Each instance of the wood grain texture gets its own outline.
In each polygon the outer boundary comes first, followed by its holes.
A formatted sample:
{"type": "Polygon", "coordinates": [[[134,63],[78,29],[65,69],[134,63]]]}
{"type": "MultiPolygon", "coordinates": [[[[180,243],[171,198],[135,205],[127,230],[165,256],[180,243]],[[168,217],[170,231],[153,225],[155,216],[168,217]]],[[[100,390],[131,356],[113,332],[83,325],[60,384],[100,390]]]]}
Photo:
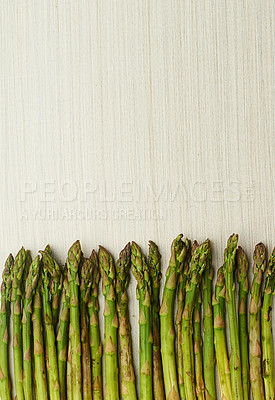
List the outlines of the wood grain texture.
{"type": "MultiPolygon", "coordinates": [[[[99,244],[103,244],[116,256],[128,240],[136,240],[146,252],[149,238],[157,242],[163,255],[163,272],[168,264],[170,241],[179,232],[201,241],[207,237],[212,239],[215,269],[220,266],[227,237],[234,231],[240,233],[240,242],[251,258],[254,245],[261,240],[271,249],[275,244],[274,223],[275,163],[274,120],[274,2],[270,0],[200,0],[196,1],[164,0],[138,1],[38,0],[14,1],[2,0],[0,11],[0,140],[1,194],[0,211],[1,269],[8,252],[16,253],[22,243],[34,253],[50,242],[59,260],[64,262],[67,250],[73,241],[79,237],[86,255],[99,244]]],[[[134,298],[135,283],[132,279],[130,306],[135,337],[135,363],[137,367],[137,303],[134,298]]]]}

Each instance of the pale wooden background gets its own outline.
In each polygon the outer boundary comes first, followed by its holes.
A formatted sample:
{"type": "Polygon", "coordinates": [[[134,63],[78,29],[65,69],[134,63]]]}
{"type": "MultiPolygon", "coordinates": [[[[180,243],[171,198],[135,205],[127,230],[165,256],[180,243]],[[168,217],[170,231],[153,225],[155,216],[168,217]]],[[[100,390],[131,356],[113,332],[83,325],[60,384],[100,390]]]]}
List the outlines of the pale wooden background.
{"type": "MultiPolygon", "coordinates": [[[[0,253],[2,266],[9,252],[16,253],[22,244],[34,253],[50,242],[59,261],[64,262],[67,249],[74,240],[80,238],[86,255],[100,243],[111,250],[115,257],[128,240],[136,240],[146,252],[149,238],[157,242],[163,255],[163,271],[168,263],[170,242],[179,232],[201,241],[207,237],[212,239],[215,269],[220,266],[227,237],[234,231],[240,233],[240,242],[251,257],[254,246],[261,239],[270,249],[275,245],[274,224],[274,166],[275,161],[274,130],[274,2],[270,0],[206,0],[202,1],[158,0],[144,1],[32,0],[18,1],[2,0],[0,10],[0,80],[1,84],[0,111],[1,168],[0,253]]],[[[137,367],[137,303],[135,299],[135,283],[132,279],[130,305],[134,335],[135,364],[137,367]]]]}

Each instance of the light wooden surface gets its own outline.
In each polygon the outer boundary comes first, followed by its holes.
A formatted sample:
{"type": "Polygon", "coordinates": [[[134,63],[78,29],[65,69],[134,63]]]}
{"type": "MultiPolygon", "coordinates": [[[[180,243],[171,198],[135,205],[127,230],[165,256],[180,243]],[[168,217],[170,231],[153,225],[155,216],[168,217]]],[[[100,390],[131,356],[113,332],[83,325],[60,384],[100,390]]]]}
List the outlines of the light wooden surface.
{"type": "MultiPolygon", "coordinates": [[[[271,249],[275,244],[274,224],[275,162],[274,125],[274,0],[169,1],[165,0],[138,1],[38,0],[14,1],[2,0],[0,11],[0,145],[1,151],[0,254],[2,266],[9,252],[16,253],[22,244],[34,253],[50,242],[59,261],[64,262],[67,249],[74,240],[80,238],[85,254],[101,243],[112,251],[115,257],[127,241],[136,240],[146,252],[149,238],[157,242],[163,255],[163,272],[168,262],[170,242],[180,232],[200,242],[208,236],[212,241],[215,267],[220,266],[227,238],[234,230],[240,234],[240,243],[248,253],[250,260],[255,243],[262,241],[271,249]]],[[[135,362],[137,367],[137,303],[132,279],[130,305],[134,332],[135,362]]]]}

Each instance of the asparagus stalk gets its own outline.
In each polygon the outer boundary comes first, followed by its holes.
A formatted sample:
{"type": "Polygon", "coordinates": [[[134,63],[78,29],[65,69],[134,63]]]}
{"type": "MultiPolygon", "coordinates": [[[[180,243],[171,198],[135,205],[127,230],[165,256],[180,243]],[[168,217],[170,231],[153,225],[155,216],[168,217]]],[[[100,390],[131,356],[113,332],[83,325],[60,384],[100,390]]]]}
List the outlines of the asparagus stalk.
{"type": "Polygon", "coordinates": [[[215,291],[215,295],[213,292],[213,300],[212,300],[214,316],[214,339],[216,355],[218,373],[221,393],[221,398],[224,400],[231,400],[232,398],[231,378],[228,357],[226,340],[225,325],[225,285],[224,268],[225,267],[221,266],[218,271],[216,284],[215,291]]]}
{"type": "Polygon", "coordinates": [[[239,328],[240,342],[241,364],[241,368],[243,391],[243,396],[244,400],[248,400],[249,398],[250,385],[249,380],[249,367],[248,344],[247,317],[247,307],[248,285],[248,262],[247,257],[243,249],[239,245],[237,252],[238,284],[239,282],[239,328]]]}
{"type": "Polygon", "coordinates": [[[82,357],[82,376],[83,396],[83,400],[92,400],[92,387],[91,364],[90,352],[89,339],[89,329],[87,307],[87,303],[89,299],[90,295],[91,288],[92,268],[92,264],[89,259],[85,259],[82,265],[81,274],[80,297],[80,303],[81,325],[81,335],[82,357]]]}
{"type": "Polygon", "coordinates": [[[148,263],[151,277],[152,287],[152,306],[151,304],[152,322],[153,346],[153,386],[154,398],[161,400],[165,400],[164,382],[163,379],[162,366],[160,344],[160,325],[159,308],[160,310],[159,301],[160,283],[161,279],[160,262],[161,256],[158,247],[153,241],[149,241],[149,256],[148,263]]]}
{"type": "Polygon", "coordinates": [[[21,326],[22,314],[21,304],[22,296],[22,287],[21,283],[23,276],[25,266],[26,254],[25,249],[22,247],[15,259],[14,266],[12,272],[12,291],[11,298],[13,305],[13,345],[14,367],[14,371],[15,385],[17,400],[24,400],[23,377],[23,362],[22,339],[22,324],[21,326]]]}
{"type": "Polygon", "coordinates": [[[41,299],[42,283],[41,275],[40,275],[34,297],[33,304],[32,320],[33,328],[33,336],[34,362],[36,397],[42,400],[48,400],[48,395],[46,373],[45,357],[44,348],[43,328],[42,315],[42,303],[41,299]]]}
{"type": "Polygon", "coordinates": [[[10,254],[6,261],[2,276],[1,295],[0,325],[0,355],[1,353],[0,362],[0,395],[1,399],[11,400],[11,391],[9,371],[9,356],[8,352],[9,344],[9,329],[10,311],[11,289],[11,275],[14,263],[13,256],[10,254]]]}
{"type": "Polygon", "coordinates": [[[175,352],[175,340],[174,317],[174,306],[176,291],[178,280],[183,268],[183,264],[187,254],[189,243],[187,238],[183,243],[182,239],[182,235],[178,235],[176,239],[172,242],[171,249],[171,255],[168,268],[166,272],[166,277],[162,303],[160,311],[161,333],[161,349],[163,370],[165,390],[167,399],[179,399],[179,391],[177,379],[175,352]]]}
{"type": "Polygon", "coordinates": [[[196,248],[192,256],[187,279],[188,283],[186,287],[186,298],[184,310],[182,316],[183,349],[184,359],[184,383],[186,399],[191,400],[196,400],[196,394],[194,380],[194,365],[193,356],[192,333],[193,328],[192,320],[195,303],[198,297],[198,286],[200,285],[202,273],[203,273],[206,266],[206,260],[208,256],[210,243],[208,239],[196,248]]]}
{"type": "Polygon", "coordinates": [[[205,392],[205,396],[206,400],[216,400],[215,373],[215,368],[214,339],[214,330],[212,302],[212,285],[213,273],[212,258],[211,249],[210,249],[205,271],[203,277],[203,314],[204,320],[203,324],[204,330],[204,352],[203,359],[204,357],[203,368],[204,376],[205,392]]]}
{"type": "Polygon", "coordinates": [[[21,285],[22,289],[22,342],[23,360],[23,386],[24,394],[25,398],[32,398],[32,382],[33,364],[32,360],[33,354],[32,332],[31,321],[31,312],[26,316],[24,312],[26,300],[26,283],[32,262],[32,258],[30,250],[26,250],[26,254],[25,263],[21,285]],[[28,331],[28,337],[25,336],[28,331]],[[27,317],[27,322],[25,321],[27,317]]]}
{"type": "Polygon", "coordinates": [[[67,370],[67,400],[73,400],[73,395],[72,378],[72,362],[71,343],[71,338],[69,338],[68,351],[67,370]]]}
{"type": "Polygon", "coordinates": [[[150,318],[151,294],[151,286],[149,270],[148,266],[139,246],[134,242],[132,242],[131,255],[131,266],[133,274],[137,281],[137,298],[139,301],[139,363],[140,385],[140,400],[153,400],[152,361],[152,344],[153,340],[152,336],[150,318]]]}
{"type": "MultiPolygon", "coordinates": [[[[192,370],[195,374],[195,358],[193,349],[194,349],[193,339],[194,333],[193,322],[193,318],[191,318],[190,323],[190,340],[191,366],[191,372],[192,370]]],[[[199,244],[195,239],[194,241],[191,250],[191,259],[195,251],[199,246],[199,244]]],[[[198,293],[198,287],[197,289],[196,296],[196,300],[194,301],[197,301],[198,293]]],[[[202,274],[200,282],[201,282],[203,275],[204,274],[202,274]]],[[[194,315],[194,310],[193,313],[194,315]]],[[[191,260],[189,261],[191,262],[191,260]]],[[[198,286],[199,288],[199,285],[198,286]]]]}
{"type": "Polygon", "coordinates": [[[185,302],[186,284],[188,271],[189,267],[189,263],[191,258],[191,254],[190,241],[189,243],[188,252],[184,262],[184,266],[179,278],[178,286],[177,303],[176,325],[177,329],[177,365],[178,379],[180,398],[181,400],[185,400],[185,393],[183,377],[183,356],[182,345],[183,341],[182,334],[182,315],[184,308],[185,302]]]}
{"type": "Polygon", "coordinates": [[[68,335],[69,331],[70,311],[70,294],[69,285],[66,268],[64,272],[63,283],[62,308],[60,318],[60,323],[58,332],[57,337],[57,344],[58,366],[59,378],[60,384],[60,388],[61,400],[66,400],[66,369],[68,353],[68,335]]]}
{"type": "Polygon", "coordinates": [[[196,388],[197,400],[205,400],[205,386],[203,374],[203,368],[202,349],[201,326],[201,305],[202,301],[201,297],[201,293],[199,292],[197,300],[195,304],[193,319],[194,331],[194,356],[195,374],[196,388]]]}
{"type": "Polygon", "coordinates": [[[24,307],[25,298],[26,292],[26,283],[30,269],[30,267],[32,263],[32,259],[30,250],[26,250],[25,266],[24,268],[22,280],[22,293],[23,309],[24,307]]]}
{"type": "Polygon", "coordinates": [[[243,400],[242,376],[241,373],[241,359],[239,337],[239,333],[238,324],[235,301],[235,288],[234,277],[235,263],[236,251],[238,236],[239,235],[233,234],[228,240],[224,255],[225,267],[226,298],[229,322],[230,342],[231,347],[230,366],[233,400],[243,400]]]}
{"type": "Polygon", "coordinates": [[[178,286],[177,305],[176,323],[177,335],[177,371],[179,390],[180,400],[185,400],[185,394],[183,376],[183,358],[182,345],[183,341],[182,334],[182,315],[184,307],[185,299],[185,294],[186,276],[183,272],[179,278],[178,286]]]}
{"type": "Polygon", "coordinates": [[[50,292],[51,296],[52,318],[54,328],[56,329],[59,317],[59,307],[60,299],[62,291],[62,269],[56,261],[52,256],[52,252],[48,244],[44,252],[44,259],[47,263],[48,271],[51,277],[50,292]]]}
{"type": "MultiPolygon", "coordinates": [[[[195,363],[194,346],[194,327],[193,320],[194,310],[190,322],[190,334],[189,332],[190,338],[190,345],[191,363],[191,371],[193,371],[194,377],[195,380],[195,363]]],[[[199,246],[199,244],[195,239],[194,241],[191,250],[191,260],[195,251],[199,246]]],[[[198,297],[198,289],[197,287],[196,298],[195,303],[196,304],[198,297]]],[[[202,280],[203,275],[202,273],[201,280],[202,280]]],[[[199,286],[201,283],[197,286],[199,287],[199,286]]],[[[194,306],[195,309],[195,305],[194,306]]]]}
{"type": "Polygon", "coordinates": [[[105,361],[105,377],[106,381],[105,392],[105,396],[106,400],[119,400],[118,364],[117,355],[117,340],[118,320],[116,310],[115,281],[115,268],[112,256],[107,250],[100,246],[99,253],[99,258],[100,270],[103,281],[103,293],[105,297],[105,307],[104,312],[105,326],[104,339],[105,361]]]}
{"type": "Polygon", "coordinates": [[[131,328],[129,320],[128,300],[127,289],[130,277],[129,272],[131,264],[131,247],[129,242],[120,253],[119,258],[116,264],[116,282],[117,304],[119,323],[120,354],[121,378],[121,393],[123,400],[136,400],[137,398],[135,383],[135,375],[133,366],[132,353],[131,328]]]}
{"type": "Polygon", "coordinates": [[[92,382],[93,400],[103,400],[102,358],[102,343],[101,343],[99,326],[98,315],[99,306],[98,303],[98,285],[100,277],[98,258],[96,253],[94,249],[90,257],[90,260],[92,264],[92,278],[91,297],[88,303],[89,326],[90,342],[90,348],[92,367],[92,382]]]}
{"type": "Polygon", "coordinates": [[[50,281],[49,264],[50,262],[47,247],[45,251],[41,251],[42,257],[43,268],[42,269],[42,294],[44,315],[44,319],[46,334],[46,349],[47,373],[49,392],[49,396],[51,400],[60,400],[60,389],[57,358],[55,338],[55,333],[53,321],[51,304],[50,299],[50,281]]]}
{"type": "Polygon", "coordinates": [[[263,274],[266,268],[266,251],[265,246],[261,243],[256,245],[253,256],[254,260],[253,271],[254,277],[251,292],[251,299],[249,311],[249,349],[250,371],[250,379],[253,397],[254,400],[260,400],[264,398],[264,391],[262,375],[261,358],[261,334],[260,321],[261,299],[261,287],[263,274]]]}
{"type": "MultiPolygon", "coordinates": [[[[32,399],[32,326],[31,322],[32,314],[32,304],[33,298],[35,294],[39,278],[40,266],[40,259],[38,255],[31,264],[29,268],[29,273],[26,279],[25,284],[25,294],[23,304],[22,332],[23,342],[23,380],[24,394],[26,399],[32,399]]],[[[28,259],[28,264],[31,259],[28,259]]]]}
{"type": "Polygon", "coordinates": [[[70,328],[71,350],[71,356],[72,380],[73,400],[82,400],[82,385],[81,362],[81,347],[80,324],[79,297],[79,276],[78,272],[82,257],[82,253],[79,241],[76,241],[71,247],[68,252],[67,264],[68,272],[68,279],[70,287],[70,328]]]}
{"type": "Polygon", "coordinates": [[[269,260],[269,263],[267,271],[265,287],[263,300],[263,304],[261,312],[262,332],[262,341],[263,363],[263,375],[265,391],[265,400],[274,400],[275,396],[274,373],[274,357],[273,350],[272,327],[271,315],[273,298],[275,291],[275,248],[274,248],[269,260]]]}

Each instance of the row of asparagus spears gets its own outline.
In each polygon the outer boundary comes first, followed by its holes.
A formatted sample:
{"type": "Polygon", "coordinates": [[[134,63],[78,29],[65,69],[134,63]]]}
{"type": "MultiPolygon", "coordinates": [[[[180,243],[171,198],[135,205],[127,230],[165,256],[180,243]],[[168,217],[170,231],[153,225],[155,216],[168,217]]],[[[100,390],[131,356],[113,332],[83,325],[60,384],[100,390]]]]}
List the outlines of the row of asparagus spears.
{"type": "Polygon", "coordinates": [[[210,241],[206,241],[199,245],[196,241],[192,244],[180,235],[172,242],[170,262],[166,273],[162,302],[160,308],[161,255],[155,242],[149,241],[149,254],[147,260],[136,242],[128,243],[120,253],[116,264],[108,251],[100,246],[97,254],[94,250],[89,258],[84,257],[78,240],[69,249],[65,267],[61,267],[55,259],[49,246],[32,260],[30,252],[22,248],[14,259],[10,254],[5,264],[1,289],[0,334],[0,395],[2,400],[12,400],[11,369],[9,362],[9,344],[12,339],[14,379],[17,400],[26,400],[37,398],[44,400],[100,400],[104,398],[102,366],[103,348],[105,363],[105,400],[137,400],[137,394],[132,352],[131,329],[129,318],[127,289],[131,270],[137,282],[137,297],[139,304],[139,399],[144,400],[211,400],[217,398],[215,379],[215,362],[217,366],[221,397],[225,400],[246,400],[250,398],[250,387],[255,400],[274,399],[274,361],[271,317],[272,301],[275,289],[275,248],[270,256],[266,272],[267,258],[265,246],[260,242],[254,250],[253,278],[248,321],[249,266],[247,256],[241,247],[237,248],[238,236],[234,233],[229,239],[224,254],[224,265],[218,270],[215,288],[212,287],[213,271],[210,241]],[[104,347],[100,339],[98,289],[100,277],[105,298],[104,317],[104,347]],[[229,326],[229,339],[226,334],[226,319],[229,326]],[[12,314],[12,334],[9,328],[12,314]],[[235,290],[237,282],[238,297],[235,290]]]}

